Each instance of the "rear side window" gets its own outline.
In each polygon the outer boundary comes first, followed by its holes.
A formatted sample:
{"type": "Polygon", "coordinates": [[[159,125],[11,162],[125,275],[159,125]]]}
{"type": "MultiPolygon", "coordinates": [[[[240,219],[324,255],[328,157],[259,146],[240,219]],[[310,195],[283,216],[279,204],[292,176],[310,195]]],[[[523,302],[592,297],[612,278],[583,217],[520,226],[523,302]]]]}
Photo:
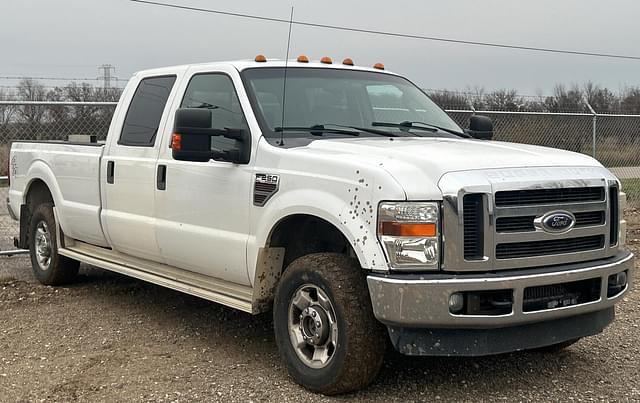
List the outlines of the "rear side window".
{"type": "Polygon", "coordinates": [[[133,146],[137,146],[150,147],[154,145],[156,135],[158,131],[161,118],[168,98],[176,79],[176,76],[164,76],[158,77],[145,78],[141,81],[133,97],[126,116],[118,144],[133,146]]]}

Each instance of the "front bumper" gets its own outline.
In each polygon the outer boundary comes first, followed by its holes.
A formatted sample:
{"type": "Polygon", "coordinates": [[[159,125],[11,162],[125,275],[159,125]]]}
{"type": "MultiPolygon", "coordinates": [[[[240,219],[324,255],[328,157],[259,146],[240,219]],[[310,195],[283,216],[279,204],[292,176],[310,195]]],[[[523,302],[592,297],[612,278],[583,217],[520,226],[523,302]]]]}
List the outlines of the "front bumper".
{"type": "Polygon", "coordinates": [[[633,253],[622,252],[613,257],[596,261],[562,265],[543,268],[494,273],[462,274],[387,275],[371,274],[367,278],[374,313],[376,318],[387,326],[401,328],[454,328],[485,329],[507,327],[553,320],[601,311],[611,308],[631,288],[634,263],[633,253]],[[560,284],[600,278],[600,289],[599,298],[589,302],[554,308],[527,312],[523,307],[526,288],[539,286],[560,284]],[[464,315],[452,314],[449,309],[449,298],[452,293],[483,290],[512,290],[513,300],[511,312],[506,314],[492,315],[464,315]],[[609,298],[607,294],[608,276],[624,271],[627,273],[627,285],[621,292],[609,298]]]}

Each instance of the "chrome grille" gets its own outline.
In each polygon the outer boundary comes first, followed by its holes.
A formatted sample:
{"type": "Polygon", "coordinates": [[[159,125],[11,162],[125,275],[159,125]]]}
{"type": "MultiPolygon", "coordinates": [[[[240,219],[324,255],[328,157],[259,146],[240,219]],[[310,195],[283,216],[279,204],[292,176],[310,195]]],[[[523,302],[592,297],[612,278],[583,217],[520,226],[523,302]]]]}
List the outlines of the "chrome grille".
{"type": "Polygon", "coordinates": [[[456,272],[519,269],[571,263],[605,258],[617,254],[618,217],[608,206],[617,204],[617,187],[617,182],[605,169],[593,168],[551,168],[547,169],[524,168],[513,171],[458,172],[445,175],[440,183],[443,194],[443,269],[456,272]],[[562,233],[545,229],[543,219],[555,213],[563,213],[575,218],[575,224],[562,233]],[[470,202],[474,200],[483,200],[482,204],[470,202]]]}
{"type": "Polygon", "coordinates": [[[519,206],[545,204],[582,202],[595,201],[601,201],[605,200],[605,192],[604,187],[579,187],[575,188],[561,188],[539,189],[523,190],[501,191],[497,192],[495,196],[495,204],[500,207],[511,206],[519,206]]]}
{"type": "MultiPolygon", "coordinates": [[[[512,232],[518,232],[535,231],[534,221],[536,217],[535,215],[530,215],[528,216],[502,217],[496,220],[496,231],[501,233],[512,232]]],[[[589,211],[585,212],[575,213],[576,222],[575,227],[581,227],[605,224],[605,211],[589,211]]]]}
{"type": "Polygon", "coordinates": [[[611,186],[609,192],[610,202],[611,206],[610,211],[610,223],[611,221],[610,230],[610,246],[615,246],[618,242],[619,225],[618,196],[618,190],[617,186],[611,186]]]}
{"type": "Polygon", "coordinates": [[[483,259],[483,209],[482,194],[471,194],[464,196],[463,204],[464,214],[463,212],[464,230],[464,258],[470,260],[483,259]]]}
{"type": "Polygon", "coordinates": [[[604,235],[597,235],[585,237],[551,240],[519,242],[505,243],[496,245],[496,259],[508,259],[537,256],[553,255],[567,253],[572,253],[590,250],[599,249],[604,246],[604,235]]]}

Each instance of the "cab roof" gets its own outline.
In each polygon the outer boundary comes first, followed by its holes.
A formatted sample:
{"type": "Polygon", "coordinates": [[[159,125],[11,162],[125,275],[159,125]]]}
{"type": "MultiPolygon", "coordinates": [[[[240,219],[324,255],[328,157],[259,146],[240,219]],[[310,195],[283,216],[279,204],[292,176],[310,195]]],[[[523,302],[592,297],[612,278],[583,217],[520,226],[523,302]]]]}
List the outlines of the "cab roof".
{"type": "Polygon", "coordinates": [[[299,62],[295,59],[291,59],[287,62],[280,59],[268,59],[264,62],[256,62],[255,60],[245,59],[247,60],[226,61],[179,65],[138,71],[134,75],[145,76],[159,74],[168,74],[182,72],[193,66],[202,67],[210,67],[214,69],[221,66],[231,66],[241,72],[246,69],[253,68],[287,67],[290,68],[320,68],[339,69],[359,71],[365,71],[397,75],[389,71],[376,68],[354,65],[347,65],[343,64],[339,61],[329,64],[311,60],[308,62],[299,62]]]}

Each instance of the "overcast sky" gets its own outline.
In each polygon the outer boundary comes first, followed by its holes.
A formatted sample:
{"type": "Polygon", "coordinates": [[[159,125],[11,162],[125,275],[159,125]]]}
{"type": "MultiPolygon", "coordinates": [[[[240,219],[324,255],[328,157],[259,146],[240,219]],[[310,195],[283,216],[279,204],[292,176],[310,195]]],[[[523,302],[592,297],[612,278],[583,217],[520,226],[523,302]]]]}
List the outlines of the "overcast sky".
{"type": "MultiPolygon", "coordinates": [[[[127,78],[135,71],[147,68],[187,63],[251,58],[259,52],[274,58],[285,58],[288,25],[283,24],[157,7],[133,3],[127,0],[0,0],[0,75],[75,77],[94,77],[98,75],[97,66],[106,63],[115,65],[117,77],[127,78]]],[[[208,0],[166,0],[179,4],[288,19],[291,5],[295,6],[294,19],[304,21],[438,37],[640,56],[640,2],[631,0],[598,1],[556,0],[518,1],[512,0],[452,0],[446,1],[370,0],[366,1],[308,0],[269,1],[249,0],[222,1],[208,0]]],[[[463,89],[482,85],[486,89],[515,88],[524,94],[549,93],[556,83],[583,83],[589,80],[616,90],[628,85],[640,86],[640,61],[551,54],[444,43],[293,26],[290,57],[303,53],[317,59],[326,54],[340,60],[348,55],[358,64],[370,65],[382,61],[388,69],[405,75],[425,88],[463,89]]],[[[10,84],[5,80],[0,80],[0,85],[10,84]]]]}

